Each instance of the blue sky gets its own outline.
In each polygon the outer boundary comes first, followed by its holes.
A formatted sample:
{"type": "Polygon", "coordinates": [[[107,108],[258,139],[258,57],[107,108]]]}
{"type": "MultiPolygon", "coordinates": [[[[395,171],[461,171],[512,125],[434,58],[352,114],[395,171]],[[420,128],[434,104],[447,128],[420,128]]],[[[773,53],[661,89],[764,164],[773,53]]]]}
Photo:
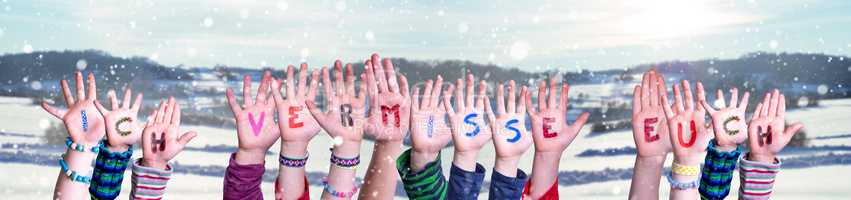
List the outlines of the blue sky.
{"type": "Polygon", "coordinates": [[[385,56],[419,59],[460,59],[483,63],[491,63],[534,71],[553,69],[567,71],[621,68],[644,63],[678,59],[733,58],[752,51],[821,53],[847,55],[851,52],[851,1],[841,0],[709,0],[687,1],[680,0],[540,1],[372,1],[368,0],[354,1],[324,0],[310,1],[250,1],[207,0],[135,1],[48,1],[0,0],[0,53],[16,53],[47,50],[82,49],[101,49],[118,56],[146,56],[166,65],[209,66],[221,64],[251,67],[273,66],[278,67],[306,61],[314,67],[331,64],[336,57],[348,62],[359,62],[375,51],[385,56]]]}

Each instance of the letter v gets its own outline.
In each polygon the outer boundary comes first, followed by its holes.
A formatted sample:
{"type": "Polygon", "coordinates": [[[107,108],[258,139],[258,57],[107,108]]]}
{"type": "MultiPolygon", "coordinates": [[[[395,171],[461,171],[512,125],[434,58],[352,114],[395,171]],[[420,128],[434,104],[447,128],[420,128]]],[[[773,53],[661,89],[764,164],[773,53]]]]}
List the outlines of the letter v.
{"type": "Polygon", "coordinates": [[[261,112],[261,114],[259,120],[255,121],[254,116],[253,114],[249,112],[249,122],[252,129],[253,133],[255,136],[259,136],[261,130],[263,125],[265,116],[265,112],[261,112]]]}

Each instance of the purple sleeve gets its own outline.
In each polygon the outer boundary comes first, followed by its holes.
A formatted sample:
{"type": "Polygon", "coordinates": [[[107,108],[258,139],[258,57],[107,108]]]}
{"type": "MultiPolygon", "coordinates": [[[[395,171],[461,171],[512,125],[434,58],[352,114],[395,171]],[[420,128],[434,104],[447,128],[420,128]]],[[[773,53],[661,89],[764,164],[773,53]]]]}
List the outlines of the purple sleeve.
{"type": "Polygon", "coordinates": [[[223,199],[226,200],[238,199],[245,200],[262,200],[263,198],[260,186],[265,169],[264,164],[240,165],[234,160],[235,153],[230,156],[229,164],[226,170],[224,180],[223,199]]]}

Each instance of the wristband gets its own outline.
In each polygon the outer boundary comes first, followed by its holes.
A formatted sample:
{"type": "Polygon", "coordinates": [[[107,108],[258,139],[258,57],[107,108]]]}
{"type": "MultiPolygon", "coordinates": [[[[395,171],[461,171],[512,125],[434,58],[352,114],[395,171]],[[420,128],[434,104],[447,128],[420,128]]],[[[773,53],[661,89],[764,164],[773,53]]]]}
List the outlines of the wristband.
{"type": "Polygon", "coordinates": [[[76,143],[72,141],[71,137],[67,137],[65,143],[66,147],[74,150],[80,152],[85,152],[90,151],[96,154],[98,153],[102,145],[102,141],[97,144],[96,146],[89,148],[88,148],[84,145],[76,143]]]}
{"type": "Polygon", "coordinates": [[[91,181],[91,176],[85,176],[75,171],[71,171],[68,166],[64,159],[60,159],[59,162],[61,168],[63,172],[63,174],[67,175],[70,179],[71,181],[78,182],[89,185],[91,181]]]}
{"type": "Polygon", "coordinates": [[[687,182],[681,182],[674,180],[672,176],[673,174],[674,173],[669,173],[667,177],[667,179],[673,189],[682,190],[693,189],[698,187],[700,181],[700,177],[699,177],[693,181],[687,182]]]}
{"type": "Polygon", "coordinates": [[[700,166],[695,166],[681,165],[674,162],[671,169],[672,174],[674,174],[684,176],[695,176],[699,174],[700,170],[700,166]]]}
{"type": "Polygon", "coordinates": [[[279,160],[280,165],[287,167],[294,168],[301,168],[305,166],[307,161],[309,157],[309,152],[302,158],[293,158],[287,157],[283,155],[280,155],[279,160]]]}
{"type": "Polygon", "coordinates": [[[356,169],[360,162],[360,157],[359,155],[353,158],[342,158],[332,154],[330,160],[335,166],[343,168],[352,169],[356,169]]]}
{"type": "Polygon", "coordinates": [[[327,177],[323,177],[322,181],[323,187],[325,192],[327,192],[333,196],[340,198],[348,198],[353,197],[356,192],[357,194],[357,192],[359,188],[355,185],[353,189],[350,191],[346,192],[338,191],[334,190],[328,182],[328,177],[326,176],[327,177]]]}

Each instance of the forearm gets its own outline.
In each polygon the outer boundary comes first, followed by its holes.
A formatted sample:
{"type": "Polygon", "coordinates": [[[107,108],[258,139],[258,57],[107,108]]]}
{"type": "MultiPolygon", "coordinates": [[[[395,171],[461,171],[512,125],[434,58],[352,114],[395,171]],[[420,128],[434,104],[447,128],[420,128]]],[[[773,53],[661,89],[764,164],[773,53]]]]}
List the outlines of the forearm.
{"type": "Polygon", "coordinates": [[[659,199],[659,188],[662,170],[666,158],[666,154],[661,156],[653,156],[645,157],[637,156],[635,160],[633,171],[633,175],[630,188],[629,199],[659,199]]]}
{"type": "Polygon", "coordinates": [[[365,199],[369,198],[380,199],[392,199],[395,194],[396,183],[399,175],[395,172],[395,161],[398,157],[401,151],[402,141],[376,141],[370,163],[365,177],[364,184],[360,193],[360,197],[365,199]]]}
{"type": "Polygon", "coordinates": [[[537,199],[544,195],[550,188],[558,176],[558,171],[562,152],[538,152],[536,151],[534,156],[533,167],[530,182],[530,194],[533,199],[537,199]]]}
{"type": "MultiPolygon", "coordinates": [[[[305,176],[305,167],[292,167],[281,164],[279,167],[279,173],[277,181],[279,187],[276,188],[276,192],[280,191],[280,194],[275,194],[285,199],[299,199],[303,194],[303,189],[306,185],[303,177],[305,176]]],[[[283,156],[290,158],[303,158],[308,155],[307,152],[307,142],[290,142],[282,141],[280,153],[283,156]]]]}
{"type": "Polygon", "coordinates": [[[91,183],[89,190],[92,199],[115,199],[120,194],[121,186],[124,176],[124,172],[130,163],[130,159],[133,153],[132,148],[124,146],[120,148],[116,148],[110,145],[109,147],[100,149],[96,160],[91,183]]]}
{"type": "Polygon", "coordinates": [[[67,174],[75,173],[80,176],[87,177],[89,180],[92,176],[93,170],[92,163],[98,155],[90,151],[82,152],[76,151],[70,148],[64,153],[63,159],[67,167],[67,171],[60,169],[57,181],[54,190],[54,199],[84,199],[89,198],[88,189],[90,183],[86,182],[75,181],[67,174]]]}
{"type": "MultiPolygon", "coordinates": [[[[349,192],[356,192],[355,188],[358,187],[355,182],[356,171],[357,167],[344,167],[336,165],[333,162],[330,164],[328,176],[326,177],[327,185],[322,194],[322,199],[350,199],[351,195],[345,195],[348,197],[340,197],[330,193],[332,188],[337,193],[341,193],[345,194],[349,192]]],[[[360,141],[345,141],[342,145],[336,146],[332,149],[332,156],[343,158],[354,158],[360,156],[360,141]]]]}

